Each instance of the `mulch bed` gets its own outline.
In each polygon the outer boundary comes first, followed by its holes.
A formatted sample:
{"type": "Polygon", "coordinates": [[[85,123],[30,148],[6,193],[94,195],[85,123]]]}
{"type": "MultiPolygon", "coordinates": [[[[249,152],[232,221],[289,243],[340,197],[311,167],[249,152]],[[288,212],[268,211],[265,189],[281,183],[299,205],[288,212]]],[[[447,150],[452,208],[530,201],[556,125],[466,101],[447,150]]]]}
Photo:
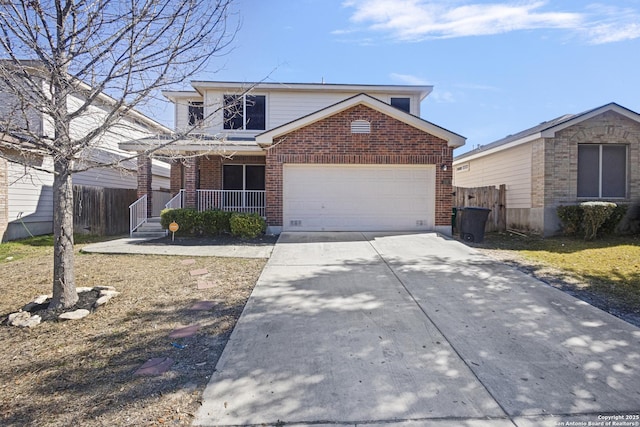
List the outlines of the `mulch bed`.
{"type": "Polygon", "coordinates": [[[245,239],[234,237],[230,235],[191,237],[192,236],[176,236],[173,240],[170,233],[169,236],[157,239],[141,241],[139,244],[143,245],[148,244],[159,245],[194,246],[208,246],[212,245],[219,246],[231,245],[250,246],[274,245],[277,241],[279,236],[275,235],[263,235],[255,238],[245,239]]]}

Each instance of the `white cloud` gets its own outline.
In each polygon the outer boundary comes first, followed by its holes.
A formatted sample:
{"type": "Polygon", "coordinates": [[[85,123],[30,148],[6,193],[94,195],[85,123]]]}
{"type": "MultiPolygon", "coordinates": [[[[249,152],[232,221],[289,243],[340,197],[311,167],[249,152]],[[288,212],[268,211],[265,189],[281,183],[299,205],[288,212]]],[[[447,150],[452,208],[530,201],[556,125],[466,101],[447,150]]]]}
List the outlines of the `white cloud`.
{"type": "Polygon", "coordinates": [[[583,30],[590,42],[594,44],[600,44],[616,42],[640,38],[640,12],[629,8],[623,8],[595,4],[588,7],[588,11],[591,18],[583,30]]]}
{"type": "Polygon", "coordinates": [[[455,102],[455,98],[452,92],[446,91],[440,91],[436,89],[435,88],[429,98],[433,99],[435,102],[440,103],[453,103],[455,102]]]}
{"type": "Polygon", "coordinates": [[[589,7],[583,12],[549,10],[547,1],[507,1],[490,3],[470,2],[466,0],[453,1],[449,0],[350,0],[343,3],[343,7],[355,9],[350,19],[357,28],[349,28],[350,33],[363,27],[367,30],[388,34],[391,38],[401,41],[418,41],[429,39],[500,34],[519,30],[558,29],[578,33],[592,43],[605,43],[636,38],[640,37],[640,11],[597,5],[589,7]]]}
{"type": "Polygon", "coordinates": [[[394,81],[404,84],[413,85],[429,85],[429,83],[424,79],[420,77],[412,75],[407,74],[391,73],[390,78],[394,81]]]}

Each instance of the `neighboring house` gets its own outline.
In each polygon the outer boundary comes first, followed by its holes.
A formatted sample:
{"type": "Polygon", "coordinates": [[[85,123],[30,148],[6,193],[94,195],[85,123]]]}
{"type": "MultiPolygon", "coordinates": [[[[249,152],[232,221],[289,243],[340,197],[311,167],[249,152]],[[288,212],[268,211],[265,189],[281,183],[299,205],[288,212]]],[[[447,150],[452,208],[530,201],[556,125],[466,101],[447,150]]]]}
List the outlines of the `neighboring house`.
{"type": "MultiPolygon", "coordinates": [[[[451,235],[452,173],[452,150],[465,144],[465,138],[420,118],[420,103],[432,90],[431,86],[246,83],[194,81],[194,91],[164,92],[176,105],[175,122],[178,133],[196,126],[197,134],[180,140],[168,148],[171,154],[185,156],[171,166],[171,192],[178,195],[175,206],[257,212],[266,218],[270,232],[295,231],[433,230],[451,235]]],[[[121,144],[122,149],[141,151],[159,141],[147,139],[121,144]]],[[[142,182],[138,195],[148,194],[148,183],[142,182]]],[[[139,171],[146,170],[145,162],[140,160],[139,171]]]]}
{"type": "MultiPolygon", "coordinates": [[[[41,169],[53,170],[52,158],[44,156],[30,158],[30,168],[7,160],[23,158],[23,153],[18,151],[12,152],[4,150],[0,159],[0,241],[4,241],[27,237],[31,234],[35,235],[52,233],[53,211],[53,198],[52,193],[53,175],[41,169]]],[[[117,147],[119,143],[134,138],[142,138],[160,134],[168,134],[172,131],[138,112],[132,111],[114,127],[103,135],[95,148],[85,150],[80,161],[101,164],[125,158],[132,154],[117,147]]],[[[46,137],[53,136],[53,127],[50,119],[33,111],[28,111],[28,120],[21,120],[21,112],[12,107],[15,103],[12,96],[0,88],[0,122],[3,123],[1,137],[23,139],[24,144],[29,144],[29,138],[20,136],[20,129],[28,126],[31,132],[46,137]]],[[[73,174],[73,185],[129,189],[137,189],[137,163],[133,161],[124,161],[120,168],[96,168],[73,174]]],[[[71,135],[77,137],[86,134],[94,123],[106,115],[114,101],[106,95],[102,95],[89,111],[72,122],[71,135]]],[[[154,159],[152,172],[154,181],[153,190],[165,189],[168,196],[170,168],[168,164],[154,159]]],[[[71,109],[80,99],[70,95],[69,102],[71,109]]]]}
{"type": "Polygon", "coordinates": [[[560,232],[560,224],[556,211],[558,206],[596,200],[624,203],[637,203],[640,198],[640,115],[615,103],[611,103],[579,114],[563,116],[486,145],[456,157],[454,161],[454,186],[473,187],[506,184],[507,225],[513,228],[533,231],[548,236],[560,232]]]}

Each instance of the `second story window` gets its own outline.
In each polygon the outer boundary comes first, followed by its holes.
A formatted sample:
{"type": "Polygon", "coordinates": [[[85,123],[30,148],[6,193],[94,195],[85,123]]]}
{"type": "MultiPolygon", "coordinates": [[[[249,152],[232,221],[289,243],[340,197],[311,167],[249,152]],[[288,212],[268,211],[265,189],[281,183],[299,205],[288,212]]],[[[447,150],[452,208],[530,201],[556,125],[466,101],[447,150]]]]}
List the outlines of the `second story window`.
{"type": "Polygon", "coordinates": [[[203,102],[199,101],[190,101],[188,108],[188,122],[189,126],[202,126],[204,118],[204,109],[203,102]]]}
{"type": "Polygon", "coordinates": [[[224,95],[224,129],[237,130],[266,130],[266,96],[262,95],[246,95],[242,96],[234,95],[224,95]]]}
{"type": "Polygon", "coordinates": [[[408,113],[410,113],[410,98],[400,97],[392,97],[391,100],[390,104],[395,107],[399,109],[408,113]]]}

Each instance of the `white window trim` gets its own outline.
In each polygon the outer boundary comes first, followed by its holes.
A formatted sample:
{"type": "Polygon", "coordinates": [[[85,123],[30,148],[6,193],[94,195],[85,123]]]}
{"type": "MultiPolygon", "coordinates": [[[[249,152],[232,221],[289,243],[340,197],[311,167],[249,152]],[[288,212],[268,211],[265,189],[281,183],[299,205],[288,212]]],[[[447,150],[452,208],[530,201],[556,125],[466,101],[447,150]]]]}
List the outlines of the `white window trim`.
{"type": "MultiPolygon", "coordinates": [[[[629,169],[628,165],[629,161],[629,147],[625,144],[578,144],[581,145],[597,145],[598,147],[599,158],[598,171],[598,196],[578,196],[578,199],[585,200],[591,199],[620,200],[624,200],[628,199],[629,189],[629,169]],[[625,196],[622,197],[602,196],[603,174],[603,146],[621,146],[625,148],[625,196]]],[[[577,179],[576,181],[576,187],[577,185],[577,179]]]]}
{"type": "MultiPolygon", "coordinates": [[[[258,132],[262,132],[268,130],[268,95],[265,93],[246,93],[241,95],[242,99],[242,113],[243,123],[241,129],[229,129],[225,128],[224,117],[223,120],[223,129],[227,131],[235,131],[258,132]],[[246,108],[247,96],[265,96],[265,129],[247,129],[247,115],[246,108]]],[[[227,94],[223,94],[223,108],[226,108],[224,98],[228,96],[238,96],[233,94],[227,94]]]]}

